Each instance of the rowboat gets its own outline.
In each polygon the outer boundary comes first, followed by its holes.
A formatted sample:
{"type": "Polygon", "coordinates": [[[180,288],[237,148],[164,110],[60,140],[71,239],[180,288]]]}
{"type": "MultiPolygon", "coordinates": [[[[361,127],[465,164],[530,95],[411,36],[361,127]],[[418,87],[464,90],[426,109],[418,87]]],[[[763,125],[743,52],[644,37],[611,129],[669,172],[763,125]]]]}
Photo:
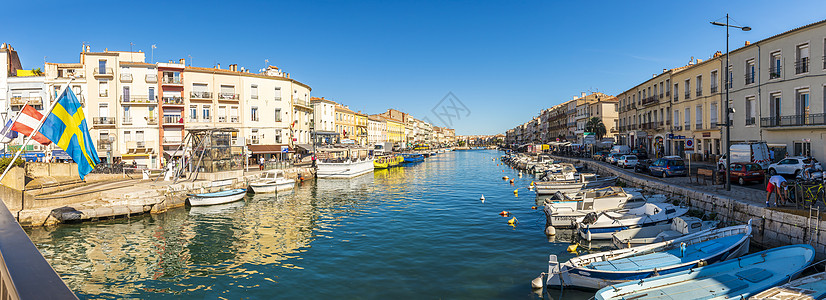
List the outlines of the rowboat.
{"type": "Polygon", "coordinates": [[[550,255],[547,285],[553,287],[565,287],[569,286],[592,289],[597,289],[632,280],[645,279],[690,269],[699,265],[710,264],[740,256],[748,252],[750,235],[752,230],[750,221],[748,225],[740,225],[694,233],[674,240],[641,246],[585,255],[572,258],[564,263],[558,263],[556,255],[550,255]]]}
{"type": "Polygon", "coordinates": [[[612,233],[631,228],[652,226],[662,224],[670,224],[673,219],[688,213],[688,207],[677,206],[667,203],[646,203],[639,207],[625,210],[611,211],[596,213],[590,213],[584,217],[577,220],[577,227],[581,237],[589,241],[597,239],[612,239],[612,233]]]}
{"type": "Polygon", "coordinates": [[[682,271],[656,277],[630,281],[605,287],[596,292],[595,298],[599,300],[616,299],[743,299],[756,294],[771,287],[779,285],[795,277],[812,262],[815,252],[812,246],[801,244],[774,248],[737,258],[704,266],[698,266],[682,271]]]}
{"type": "Polygon", "coordinates": [[[646,227],[626,229],[613,233],[612,238],[613,245],[619,249],[632,247],[655,243],[674,239],[689,234],[710,229],[715,228],[719,222],[717,221],[702,221],[700,218],[683,216],[675,218],[671,224],[664,224],[646,227]]]}
{"type": "Polygon", "coordinates": [[[209,193],[191,194],[187,194],[189,202],[191,206],[198,206],[213,205],[234,202],[243,199],[247,191],[246,189],[234,189],[230,190],[226,190],[217,192],[209,193]]]}
{"type": "Polygon", "coordinates": [[[263,173],[259,179],[250,182],[250,186],[255,193],[269,193],[278,192],[294,188],[295,180],[286,178],[284,171],[280,170],[270,170],[263,173]]]}
{"type": "Polygon", "coordinates": [[[806,300],[823,299],[826,295],[826,272],[819,273],[797,279],[777,287],[773,287],[748,298],[752,300],[806,300]]]}

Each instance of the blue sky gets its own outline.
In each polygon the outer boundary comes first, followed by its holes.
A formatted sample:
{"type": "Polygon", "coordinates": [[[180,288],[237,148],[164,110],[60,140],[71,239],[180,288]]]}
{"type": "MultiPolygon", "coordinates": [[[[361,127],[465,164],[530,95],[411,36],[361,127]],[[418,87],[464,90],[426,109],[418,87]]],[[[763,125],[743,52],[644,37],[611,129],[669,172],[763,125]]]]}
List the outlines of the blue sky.
{"type": "Polygon", "coordinates": [[[725,50],[724,29],[708,24],[730,13],[734,21],[754,28],[749,32],[731,32],[732,48],[825,18],[826,2],[814,1],[500,1],[196,1],[10,1],[4,4],[4,24],[0,41],[12,44],[20,55],[24,68],[43,67],[44,55],[47,62],[77,62],[82,42],[89,42],[93,51],[128,50],[131,42],[135,51],[150,52],[150,45],[155,44],[154,59],[162,62],[192,56],[194,65],[208,68],[219,62],[225,69],[230,63],[255,70],[263,67],[265,59],[313,88],[312,96],[329,98],[368,113],[378,113],[390,108],[402,109],[416,117],[429,119],[436,125],[456,128],[457,134],[498,134],[537,115],[539,110],[565,101],[582,92],[593,91],[616,94],[665,69],[685,65],[691,57],[705,59],[718,50],[725,50]],[[431,110],[451,91],[467,109],[459,118],[441,119],[431,110]]]}

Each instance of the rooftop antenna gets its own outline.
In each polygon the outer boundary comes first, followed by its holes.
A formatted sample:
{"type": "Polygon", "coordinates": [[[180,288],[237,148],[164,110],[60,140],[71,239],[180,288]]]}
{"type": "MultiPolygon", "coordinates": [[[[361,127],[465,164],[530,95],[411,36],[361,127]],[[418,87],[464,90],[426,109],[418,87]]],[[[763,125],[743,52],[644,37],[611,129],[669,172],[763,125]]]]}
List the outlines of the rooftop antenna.
{"type": "Polygon", "coordinates": [[[157,49],[156,44],[152,44],[151,47],[151,63],[155,64],[154,57],[154,49],[157,49]]]}
{"type": "Polygon", "coordinates": [[[130,61],[132,61],[132,58],[133,46],[134,45],[131,41],[130,44],[130,61]]]}
{"type": "Polygon", "coordinates": [[[193,59],[191,55],[188,55],[189,61],[189,66],[193,65],[192,64],[192,59],[193,59]]]}
{"type": "Polygon", "coordinates": [[[266,68],[267,70],[269,60],[267,59],[266,58],[264,62],[265,62],[264,69],[266,72],[266,68]]]}

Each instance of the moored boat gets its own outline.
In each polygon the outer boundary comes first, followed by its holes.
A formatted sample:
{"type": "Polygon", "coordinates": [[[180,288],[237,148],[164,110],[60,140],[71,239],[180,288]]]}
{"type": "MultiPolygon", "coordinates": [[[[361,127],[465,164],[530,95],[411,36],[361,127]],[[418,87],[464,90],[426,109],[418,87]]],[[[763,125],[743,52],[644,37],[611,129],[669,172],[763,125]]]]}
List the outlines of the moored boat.
{"type": "Polygon", "coordinates": [[[558,263],[556,255],[550,255],[547,285],[553,287],[568,286],[595,289],[632,280],[645,279],[686,270],[701,265],[714,263],[738,257],[748,252],[749,241],[752,230],[750,221],[747,225],[740,225],[694,233],[677,239],[648,245],[584,255],[572,258],[564,263],[558,263]]]}
{"type": "Polygon", "coordinates": [[[196,206],[213,205],[233,202],[241,200],[245,195],[247,191],[246,189],[233,189],[231,190],[227,190],[216,192],[209,193],[191,194],[187,194],[189,202],[191,206],[196,206]]]}
{"type": "Polygon", "coordinates": [[[407,164],[408,163],[413,163],[420,162],[424,161],[424,157],[422,154],[412,153],[404,153],[406,154],[402,154],[402,155],[404,159],[403,163],[407,164]]]}
{"type": "Polygon", "coordinates": [[[535,190],[537,195],[542,195],[555,194],[556,192],[569,193],[576,192],[582,190],[598,188],[609,186],[615,184],[617,179],[617,176],[605,177],[590,173],[581,173],[572,180],[567,180],[571,175],[565,175],[564,180],[544,181],[535,183],[535,190]]]}
{"type": "Polygon", "coordinates": [[[317,171],[316,176],[319,178],[350,178],[368,173],[374,170],[373,158],[369,150],[365,148],[349,147],[325,147],[321,148],[317,148],[317,171]]]}
{"type": "Polygon", "coordinates": [[[749,300],[813,300],[826,298],[826,272],[821,272],[813,275],[800,278],[779,286],[773,287],[750,297],[749,300]]]}
{"type": "Polygon", "coordinates": [[[639,207],[625,210],[611,211],[596,213],[590,213],[584,217],[577,220],[577,226],[580,236],[589,241],[599,239],[611,239],[614,232],[636,227],[646,227],[661,224],[670,224],[675,217],[682,216],[688,212],[688,207],[677,206],[667,203],[646,203],[639,207]]]}
{"type": "Polygon", "coordinates": [[[719,222],[717,221],[702,221],[700,218],[683,216],[675,218],[671,224],[664,224],[639,228],[631,228],[613,233],[612,238],[613,245],[619,249],[645,245],[670,240],[689,234],[710,229],[715,228],[719,222]]]}
{"type": "Polygon", "coordinates": [[[574,227],[576,219],[584,217],[587,213],[615,210],[640,206],[645,202],[642,198],[635,198],[631,195],[627,193],[620,187],[606,187],[567,194],[562,192],[558,192],[550,199],[546,199],[544,205],[544,211],[546,215],[546,225],[558,228],[570,228],[574,227]]]}
{"type": "Polygon", "coordinates": [[[743,299],[771,287],[779,285],[795,277],[812,262],[815,252],[812,246],[801,244],[774,248],[733,259],[704,266],[699,266],[678,272],[661,276],[630,281],[605,287],[595,293],[595,298],[599,300],[616,299],[743,299]]]}
{"type": "Polygon", "coordinates": [[[296,180],[286,178],[285,174],[283,170],[270,170],[263,173],[259,179],[250,182],[250,186],[255,193],[270,193],[293,189],[296,180]]]}

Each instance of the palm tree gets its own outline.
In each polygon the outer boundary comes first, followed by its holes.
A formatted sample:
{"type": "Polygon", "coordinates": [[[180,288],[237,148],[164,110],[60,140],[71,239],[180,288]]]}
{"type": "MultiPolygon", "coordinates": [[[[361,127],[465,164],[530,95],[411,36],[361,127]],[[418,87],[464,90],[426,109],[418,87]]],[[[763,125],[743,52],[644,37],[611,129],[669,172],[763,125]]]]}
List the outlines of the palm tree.
{"type": "Polygon", "coordinates": [[[585,131],[590,132],[595,134],[597,140],[601,140],[607,132],[605,126],[600,118],[596,117],[592,117],[592,118],[588,120],[585,126],[585,131]]]}

